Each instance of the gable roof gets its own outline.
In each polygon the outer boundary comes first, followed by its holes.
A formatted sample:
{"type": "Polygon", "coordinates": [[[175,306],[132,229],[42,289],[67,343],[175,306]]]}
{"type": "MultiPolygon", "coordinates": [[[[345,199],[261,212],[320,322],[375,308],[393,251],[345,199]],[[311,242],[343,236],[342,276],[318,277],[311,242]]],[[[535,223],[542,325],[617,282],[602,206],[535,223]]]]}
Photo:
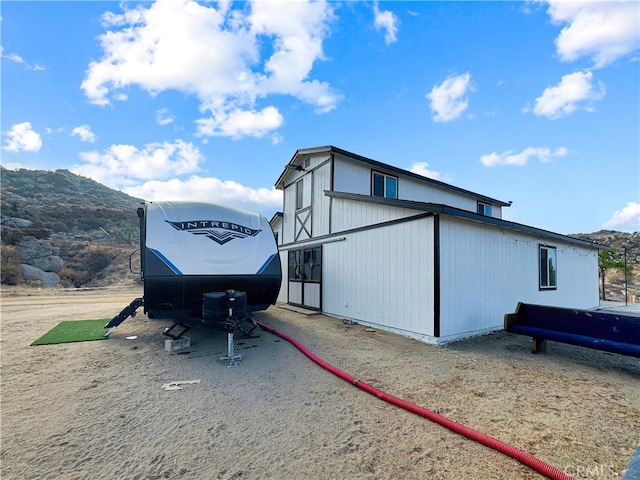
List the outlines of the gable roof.
{"type": "Polygon", "coordinates": [[[325,190],[325,195],[334,198],[364,202],[411,209],[434,214],[442,214],[460,218],[467,220],[495,226],[499,228],[504,228],[551,239],[560,240],[564,242],[585,247],[606,250],[610,250],[610,247],[564,235],[546,230],[493,217],[484,216],[473,212],[441,204],[423,202],[407,200],[392,199],[352,193],[331,191],[325,190]]]}
{"type": "Polygon", "coordinates": [[[487,203],[500,206],[510,206],[512,202],[506,202],[451,185],[444,182],[426,177],[407,170],[377,161],[330,145],[324,146],[301,149],[298,149],[284,169],[275,184],[275,188],[283,190],[284,186],[284,180],[289,170],[300,170],[304,158],[308,156],[321,153],[332,154],[336,154],[355,161],[369,165],[385,173],[391,173],[411,178],[417,181],[478,199],[487,203]]]}
{"type": "Polygon", "coordinates": [[[283,216],[283,212],[279,211],[278,211],[276,212],[275,212],[271,219],[269,221],[270,225],[273,225],[277,221],[282,221],[283,216]]]}

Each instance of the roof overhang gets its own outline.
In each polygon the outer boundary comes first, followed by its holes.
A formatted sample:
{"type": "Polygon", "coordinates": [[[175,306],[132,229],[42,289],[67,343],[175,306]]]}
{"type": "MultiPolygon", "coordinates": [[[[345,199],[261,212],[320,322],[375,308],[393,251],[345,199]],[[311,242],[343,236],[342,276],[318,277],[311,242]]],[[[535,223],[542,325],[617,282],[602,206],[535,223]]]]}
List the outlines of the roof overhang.
{"type": "Polygon", "coordinates": [[[279,211],[275,213],[269,221],[269,224],[273,226],[274,224],[274,222],[281,221],[282,221],[283,217],[283,212],[282,212],[279,211]]]}
{"type": "Polygon", "coordinates": [[[497,218],[480,215],[476,213],[441,204],[376,197],[367,195],[330,191],[325,190],[324,194],[331,198],[335,198],[391,206],[444,215],[460,218],[465,220],[521,232],[545,238],[559,240],[571,244],[583,247],[601,250],[610,250],[611,247],[606,246],[538,228],[497,218]]]}
{"type": "Polygon", "coordinates": [[[354,161],[367,164],[385,173],[400,175],[447,190],[462,194],[493,205],[504,207],[510,206],[512,202],[507,202],[486,196],[433,179],[387,164],[332,146],[328,145],[326,146],[314,147],[297,150],[289,162],[285,167],[275,184],[275,188],[283,191],[285,183],[285,178],[290,171],[298,171],[303,170],[302,166],[304,159],[310,156],[323,153],[328,154],[335,154],[354,161]]]}

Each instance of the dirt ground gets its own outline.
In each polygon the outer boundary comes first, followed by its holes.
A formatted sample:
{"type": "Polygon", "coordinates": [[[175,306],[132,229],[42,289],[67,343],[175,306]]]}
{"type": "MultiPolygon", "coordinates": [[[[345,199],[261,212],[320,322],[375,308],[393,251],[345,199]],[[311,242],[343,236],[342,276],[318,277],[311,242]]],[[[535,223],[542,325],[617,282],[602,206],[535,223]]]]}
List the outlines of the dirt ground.
{"type": "MultiPolygon", "coordinates": [[[[196,326],[190,333],[191,347],[182,352],[166,352],[162,333],[170,321],[149,319],[141,313],[123,323],[108,340],[32,347],[30,343],[63,320],[111,318],[142,292],[134,287],[85,291],[69,290],[2,289],[1,316],[1,479],[279,479],[537,479],[543,477],[517,461],[361,391],[311,362],[287,341],[259,329],[259,338],[236,339],[237,352],[244,355],[238,367],[228,368],[218,359],[226,353],[226,335],[221,331],[196,326]],[[200,379],[180,390],[164,390],[163,383],[200,379]]],[[[255,319],[292,336],[329,363],[374,386],[518,447],[576,478],[619,478],[640,443],[640,360],[551,342],[545,355],[530,354],[531,338],[501,332],[438,347],[320,315],[307,315],[278,305],[255,315],[255,319]]]]}

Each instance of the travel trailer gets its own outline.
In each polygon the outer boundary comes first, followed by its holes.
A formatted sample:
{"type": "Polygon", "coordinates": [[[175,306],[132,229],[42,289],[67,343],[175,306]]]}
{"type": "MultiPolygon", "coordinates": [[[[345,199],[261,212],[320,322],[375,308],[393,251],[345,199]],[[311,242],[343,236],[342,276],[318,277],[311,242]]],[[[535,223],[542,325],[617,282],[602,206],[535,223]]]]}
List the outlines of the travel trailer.
{"type": "Polygon", "coordinates": [[[196,202],[149,201],[139,209],[141,270],[144,296],[135,300],[107,324],[108,334],[141,306],[150,318],[168,318],[177,323],[195,318],[205,323],[224,326],[228,330],[233,330],[233,322],[228,322],[230,318],[240,321],[246,319],[251,312],[265,309],[276,302],[281,284],[281,265],[275,238],[268,221],[261,215],[217,204],[196,202]]]}

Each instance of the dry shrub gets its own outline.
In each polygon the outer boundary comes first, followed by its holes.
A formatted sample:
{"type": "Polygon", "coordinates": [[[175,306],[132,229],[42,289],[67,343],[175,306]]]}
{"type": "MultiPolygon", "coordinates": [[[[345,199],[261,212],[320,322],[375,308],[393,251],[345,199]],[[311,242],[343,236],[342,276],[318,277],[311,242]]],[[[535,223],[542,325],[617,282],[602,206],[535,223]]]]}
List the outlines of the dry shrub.
{"type": "Polygon", "coordinates": [[[0,283],[8,285],[16,285],[23,282],[22,272],[20,268],[21,259],[20,255],[16,252],[14,247],[9,245],[2,245],[1,248],[0,283]]]}
{"type": "Polygon", "coordinates": [[[103,271],[109,267],[116,256],[109,248],[103,245],[92,244],[87,246],[81,251],[77,252],[74,258],[74,262],[66,265],[58,274],[63,285],[67,287],[79,287],[87,285],[100,276],[103,271]]]}

